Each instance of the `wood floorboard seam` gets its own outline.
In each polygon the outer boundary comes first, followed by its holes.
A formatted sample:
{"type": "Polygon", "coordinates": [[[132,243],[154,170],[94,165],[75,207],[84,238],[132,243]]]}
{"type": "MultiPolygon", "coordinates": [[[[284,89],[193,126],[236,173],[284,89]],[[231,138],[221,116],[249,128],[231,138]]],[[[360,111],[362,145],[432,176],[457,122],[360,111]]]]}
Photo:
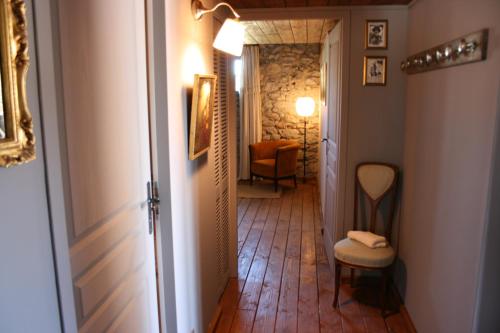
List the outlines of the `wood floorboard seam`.
{"type": "MultiPolygon", "coordinates": [[[[292,199],[292,207],[290,210],[290,216],[288,220],[287,226],[286,241],[284,251],[283,262],[281,270],[280,281],[280,285],[278,291],[278,302],[276,306],[276,312],[275,316],[273,332],[276,332],[276,327],[279,311],[279,301],[281,298],[281,292],[283,284],[283,275],[285,267],[284,263],[286,259],[286,250],[288,249],[289,239],[291,228],[291,221],[293,210],[293,197],[292,199]]],[[[294,197],[295,195],[295,190],[294,192],[294,197]]]]}
{"type": "Polygon", "coordinates": [[[260,302],[264,281],[267,271],[269,264],[270,257],[272,250],[272,246],[274,242],[276,235],[276,231],[279,221],[283,205],[283,201],[281,205],[280,203],[280,207],[276,221],[277,220],[275,225],[272,239],[266,263],[266,267],[264,271],[263,277],[260,290],[259,293],[258,301],[256,307],[254,315],[254,320],[252,326],[252,332],[253,332],[255,324],[255,319],[257,315],[258,307],[258,306],[260,302]]]}
{"type": "Polygon", "coordinates": [[[318,274],[318,267],[317,254],[316,247],[317,241],[316,236],[316,225],[314,217],[314,200],[316,193],[314,187],[312,190],[312,199],[311,197],[312,204],[313,222],[312,220],[313,226],[313,239],[315,250],[315,274],[317,282],[316,283],[317,288],[316,289],[316,307],[318,315],[318,321],[317,326],[318,332],[321,332],[320,308],[320,302],[318,274]]]}
{"type": "MultiPolygon", "coordinates": [[[[265,229],[266,225],[268,222],[268,218],[270,210],[270,207],[269,207],[266,214],[266,218],[261,230],[260,231],[259,240],[258,238],[257,244],[253,253],[252,259],[248,270],[246,274],[245,281],[242,288],[240,293],[239,294],[238,300],[236,308],[236,311],[240,310],[239,306],[240,300],[241,302],[241,297],[245,288],[249,273],[253,263],[255,259],[255,256],[258,250],[261,239],[265,229]]],[[[261,207],[264,202],[264,200],[262,200],[260,205],[254,218],[252,222],[252,226],[250,230],[252,229],[254,225],[261,207]]],[[[234,323],[234,316],[233,317],[231,325],[231,330],[234,323]]],[[[254,321],[253,319],[252,322],[252,330],[253,328],[254,321]]],[[[254,314],[254,318],[255,320],[255,312],[254,314]]],[[[248,240],[248,236],[247,234],[247,238],[248,240]]]]}
{"type": "MultiPolygon", "coordinates": [[[[243,220],[244,217],[250,206],[251,202],[249,199],[248,204],[248,206],[247,204],[244,210],[244,213],[243,211],[240,219],[238,215],[239,222],[238,220],[238,226],[240,225],[243,220]]],[[[240,200],[240,203],[238,205],[242,202],[240,200]]]]}
{"type": "MultiPolygon", "coordinates": [[[[246,284],[246,280],[251,267],[251,263],[253,263],[254,258],[258,248],[258,245],[262,236],[262,233],[264,228],[262,228],[257,244],[253,252],[252,258],[248,271],[246,272],[245,281],[241,290],[241,291],[242,292],[238,291],[238,298],[236,303],[235,312],[232,317],[230,328],[230,331],[232,331],[233,323],[234,325],[234,320],[239,309],[239,301],[240,303],[242,293],[246,284]]],[[[255,223],[256,218],[261,207],[264,201],[265,200],[260,200],[260,203],[256,211],[256,213],[252,220],[252,223],[250,228],[245,238],[245,241],[241,251],[242,251],[248,239],[248,235],[249,235],[255,223]]],[[[241,253],[237,256],[241,255],[241,253]]]]}
{"type": "Polygon", "coordinates": [[[296,332],[298,332],[299,328],[299,309],[298,302],[299,304],[300,295],[301,279],[300,279],[302,268],[302,242],[303,238],[304,216],[304,196],[302,192],[301,199],[302,200],[301,219],[300,237],[299,246],[299,261],[298,282],[298,286],[297,295],[296,302],[297,300],[296,313],[296,318],[297,316],[296,325],[296,332]]]}

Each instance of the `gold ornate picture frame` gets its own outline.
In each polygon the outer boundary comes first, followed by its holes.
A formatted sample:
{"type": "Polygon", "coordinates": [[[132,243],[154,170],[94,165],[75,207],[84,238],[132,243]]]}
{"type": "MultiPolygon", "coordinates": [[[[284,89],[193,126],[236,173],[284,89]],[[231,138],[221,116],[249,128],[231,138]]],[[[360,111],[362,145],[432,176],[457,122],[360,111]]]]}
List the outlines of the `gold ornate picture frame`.
{"type": "Polygon", "coordinates": [[[214,110],[214,101],[216,90],[217,76],[215,75],[196,74],[193,89],[192,101],[190,119],[189,152],[189,159],[194,160],[209,150],[211,142],[214,110]]]}
{"type": "Polygon", "coordinates": [[[2,96],[0,105],[2,112],[2,136],[0,140],[0,167],[7,167],[28,162],[35,159],[35,139],[33,131],[32,118],[28,108],[26,92],[26,77],[29,64],[26,13],[26,6],[24,0],[0,0],[0,68],[1,90],[2,96]]]}

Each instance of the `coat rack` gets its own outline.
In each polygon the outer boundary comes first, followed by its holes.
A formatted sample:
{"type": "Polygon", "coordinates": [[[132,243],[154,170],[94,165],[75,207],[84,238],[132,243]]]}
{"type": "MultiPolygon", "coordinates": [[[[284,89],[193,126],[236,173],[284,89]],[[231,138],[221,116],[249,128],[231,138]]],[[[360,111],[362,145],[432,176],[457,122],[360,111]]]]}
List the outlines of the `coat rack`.
{"type": "Polygon", "coordinates": [[[409,74],[414,74],[443,68],[481,61],[485,60],[487,55],[488,29],[484,29],[479,31],[469,34],[440,45],[418,53],[409,57],[405,60],[401,62],[401,70],[409,74]]]}

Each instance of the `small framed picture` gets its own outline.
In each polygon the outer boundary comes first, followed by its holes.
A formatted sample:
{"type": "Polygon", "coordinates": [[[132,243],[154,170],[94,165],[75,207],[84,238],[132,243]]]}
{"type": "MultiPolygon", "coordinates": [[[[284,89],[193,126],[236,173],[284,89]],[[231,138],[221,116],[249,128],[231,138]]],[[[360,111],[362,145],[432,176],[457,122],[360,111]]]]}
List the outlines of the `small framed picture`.
{"type": "Polygon", "coordinates": [[[388,20],[366,20],[365,43],[365,49],[388,49],[388,20]]]}
{"type": "Polygon", "coordinates": [[[193,160],[197,158],[208,151],[211,141],[212,131],[214,99],[216,86],[217,77],[214,75],[202,75],[196,74],[193,89],[190,125],[189,148],[189,159],[193,160]]]}
{"type": "Polygon", "coordinates": [[[383,56],[364,56],[363,77],[363,86],[381,86],[386,85],[387,67],[387,57],[383,56]]]}

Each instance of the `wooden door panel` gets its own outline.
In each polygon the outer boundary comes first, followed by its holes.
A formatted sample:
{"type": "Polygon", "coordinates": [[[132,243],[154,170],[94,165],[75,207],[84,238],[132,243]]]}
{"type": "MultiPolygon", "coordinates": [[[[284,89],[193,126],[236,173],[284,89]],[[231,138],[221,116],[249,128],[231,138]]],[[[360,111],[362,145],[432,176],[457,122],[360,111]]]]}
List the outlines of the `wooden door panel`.
{"type": "Polygon", "coordinates": [[[95,262],[96,258],[102,257],[124,239],[133,229],[138,227],[137,222],[138,219],[144,219],[145,217],[140,215],[136,210],[126,211],[121,213],[116,218],[101,226],[92,233],[73,245],[70,249],[70,257],[72,264],[72,273],[73,277],[79,276],[91,265],[95,262]]]}
{"type": "Polygon", "coordinates": [[[73,236],[78,237],[97,224],[104,223],[126,205],[137,201],[141,192],[137,192],[140,180],[130,174],[144,174],[148,167],[147,151],[142,150],[148,138],[146,133],[142,130],[147,123],[147,104],[145,52],[144,31],[137,31],[137,26],[144,25],[144,19],[139,17],[141,10],[142,2],[136,0],[88,1],[61,1],[61,36],[65,101],[65,112],[70,179],[72,193],[73,223],[73,236]]]}
{"type": "Polygon", "coordinates": [[[144,316],[144,312],[140,310],[146,306],[147,306],[147,294],[143,289],[140,294],[129,302],[119,317],[115,320],[111,326],[107,331],[109,333],[135,333],[150,332],[150,329],[147,318],[144,316]]]}
{"type": "Polygon", "coordinates": [[[76,290],[81,299],[82,311],[82,316],[87,316],[90,312],[109,292],[114,290],[120,281],[128,274],[144,263],[144,247],[142,240],[144,236],[140,234],[140,230],[136,230],[123,241],[114,249],[98,262],[87,272],[77,279],[75,283],[76,290]]]}
{"type": "Polygon", "coordinates": [[[147,285],[147,282],[144,278],[145,272],[143,267],[131,274],[123,281],[119,285],[105,301],[97,309],[79,330],[80,333],[86,333],[103,332],[109,327],[111,322],[120,315],[130,301],[138,296],[143,291],[143,287],[147,285]]]}
{"type": "Polygon", "coordinates": [[[158,317],[153,234],[149,235],[146,184],[151,180],[149,146],[145,8],[143,0],[59,0],[62,75],[64,91],[64,109],[71,209],[71,218],[68,222],[70,245],[70,256],[79,332],[145,332],[158,331],[158,317]]]}

